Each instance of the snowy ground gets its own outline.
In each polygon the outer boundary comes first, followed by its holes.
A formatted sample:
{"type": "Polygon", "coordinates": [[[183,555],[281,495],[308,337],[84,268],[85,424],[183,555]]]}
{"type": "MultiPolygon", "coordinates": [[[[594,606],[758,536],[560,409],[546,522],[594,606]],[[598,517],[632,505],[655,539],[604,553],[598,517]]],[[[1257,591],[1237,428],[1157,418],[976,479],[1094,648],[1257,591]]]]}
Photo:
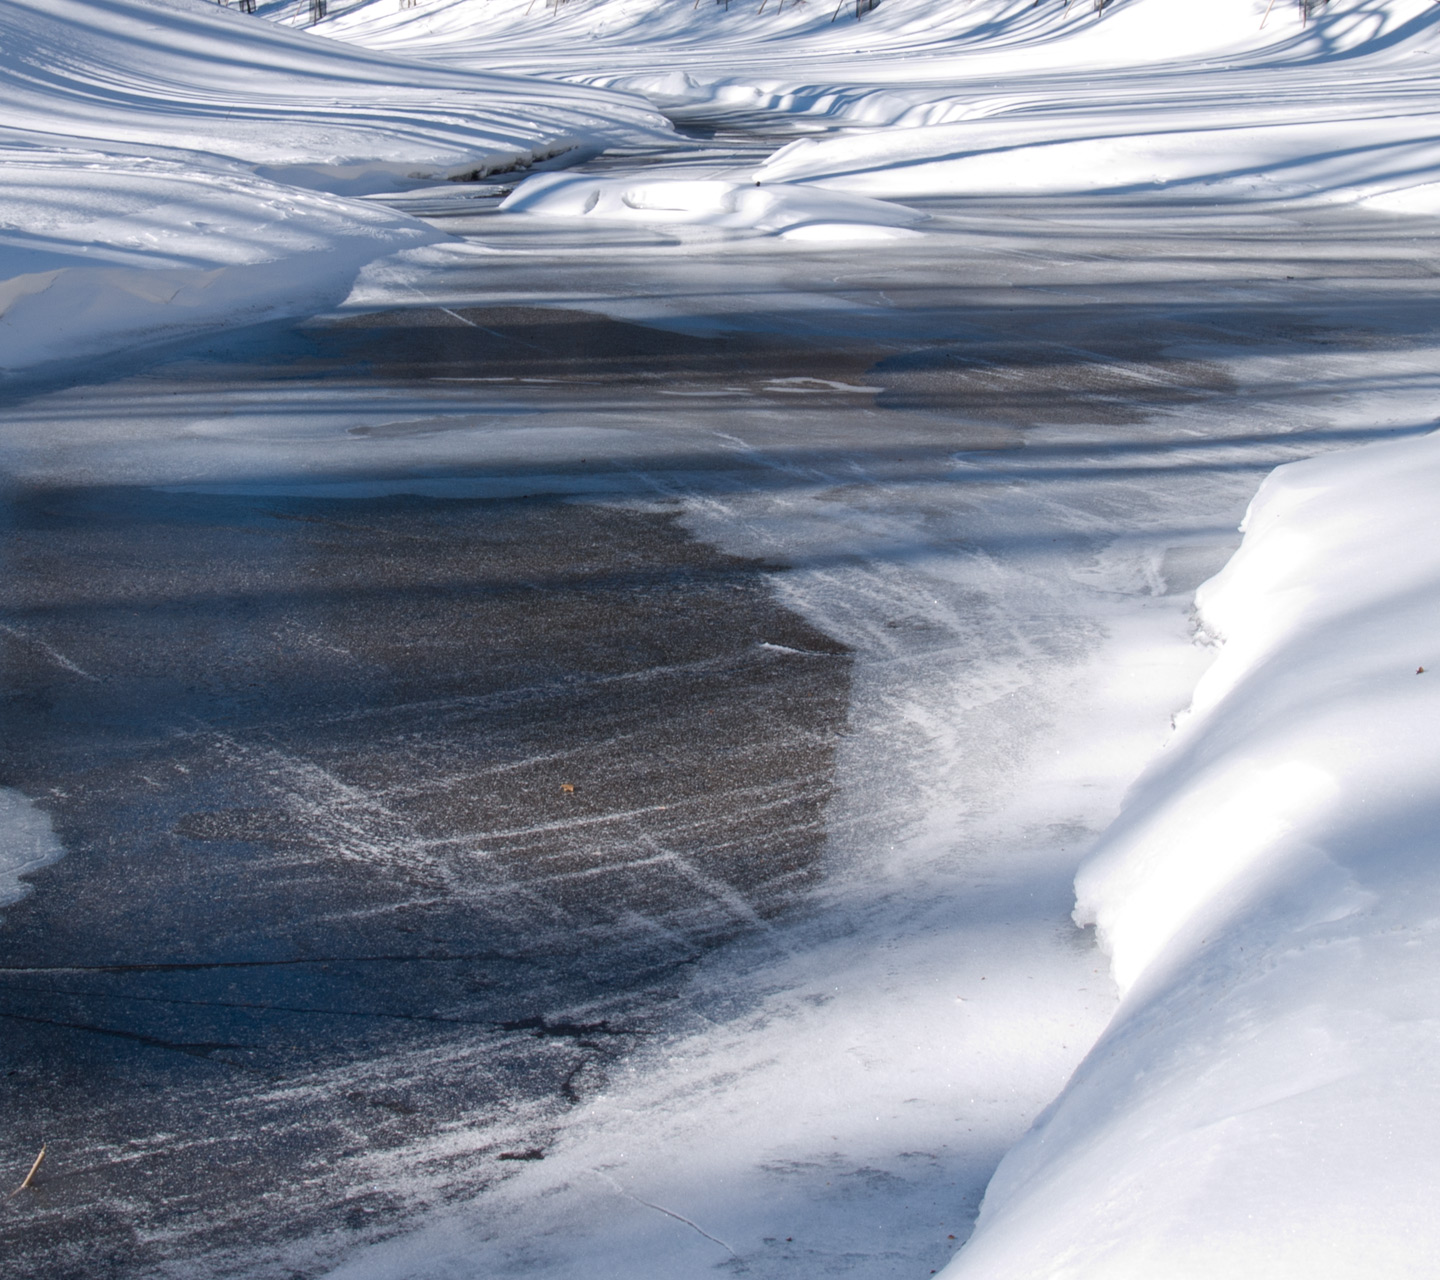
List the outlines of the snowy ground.
{"type": "MultiPolygon", "coordinates": [[[[301,232],[337,246],[329,291],[267,292],[250,317],[315,316],[11,377],[1,452],[6,476],[7,806],[19,834],[5,874],[48,861],[0,925],[11,1041],[4,1161],[22,1172],[45,1139],[52,1170],[0,1227],[51,1273],[464,1276],[927,1275],[979,1228],[954,1275],[1308,1275],[1424,1274],[1428,1264],[1425,1033],[1426,631],[1433,556],[1376,571],[1394,546],[1424,546],[1436,379],[1432,12],[1420,3],[1337,0],[1302,26],[1294,8],[1228,0],[1189,24],[1158,0],[1120,0],[1100,20],[1078,3],[828,13],[683,6],[336,3],[321,30],[382,51],[371,56],[284,32],[301,7],[263,1],[255,19],[185,4],[108,6],[257,29],[318,78],[397,78],[462,95],[466,68],[565,78],[565,109],[621,149],[564,171],[460,186],[433,182],[531,81],[477,82],[473,102],[413,128],[414,89],[392,89],[373,138],[326,143],[283,85],[263,93],[269,119],[302,119],[271,157],[211,126],[195,174],[135,124],[75,127],[106,181],[202,181],[233,220],[136,243],[133,223],[100,238],[108,270],[207,271],[244,241],[273,185],[301,232]],[[1238,546],[1237,524],[1267,471],[1320,452],[1269,482],[1239,559],[1193,601],[1238,546]],[[709,141],[666,137],[639,98],[642,91],[709,141]],[[1169,741],[1116,822],[1124,791],[1169,741]],[[1400,436],[1359,459],[1331,451],[1400,436]]],[[[47,311],[32,310],[13,369],[57,353],[47,311]]],[[[506,134],[511,156],[544,155],[564,126],[551,117],[506,134]]],[[[55,237],[86,246],[78,195],[52,183],[55,237]]],[[[173,329],[87,328],[94,351],[173,329]]],[[[54,138],[27,172],[67,173],[54,138]]],[[[197,324],[236,323],[223,300],[197,324]]]]}
{"type": "Polygon", "coordinates": [[[656,136],[665,122],[642,101],[621,94],[452,72],[304,36],[198,0],[8,0],[0,9],[0,371],[12,371],[226,324],[310,313],[341,301],[362,264],[380,255],[436,238],[429,229],[401,215],[341,198],[520,166],[656,136]]]}

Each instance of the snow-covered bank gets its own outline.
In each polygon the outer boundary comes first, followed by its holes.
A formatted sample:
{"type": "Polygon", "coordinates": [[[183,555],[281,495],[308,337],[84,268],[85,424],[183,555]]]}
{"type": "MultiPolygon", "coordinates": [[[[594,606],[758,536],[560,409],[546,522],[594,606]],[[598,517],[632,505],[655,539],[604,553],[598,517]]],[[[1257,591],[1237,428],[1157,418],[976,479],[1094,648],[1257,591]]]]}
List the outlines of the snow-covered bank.
{"type": "Polygon", "coordinates": [[[618,179],[566,174],[539,174],[524,181],[505,201],[501,210],[542,216],[704,227],[722,231],[774,234],[782,239],[818,241],[899,239],[916,234],[909,226],[924,220],[925,215],[893,203],[798,186],[770,186],[712,178],[618,179]]]}
{"type": "Polygon", "coordinates": [[[308,314],[343,300],[360,268],[378,256],[445,238],[421,222],[382,208],[268,181],[233,167],[198,168],[171,160],[135,158],[76,151],[7,148],[0,153],[0,370],[20,369],[51,360],[83,356],[204,327],[308,314]]]}
{"type": "Polygon", "coordinates": [[[122,153],[165,154],[176,149],[263,167],[265,176],[345,194],[392,189],[404,178],[440,179],[458,173],[523,164],[581,143],[592,147],[657,139],[665,132],[664,121],[635,95],[473,71],[456,71],[316,37],[200,0],[4,0],[0,5],[0,143],[46,146],[79,144],[122,153]]]}
{"type": "Polygon", "coordinates": [[[1378,207],[1421,213],[1440,206],[1440,119],[1434,109],[1435,37],[1440,14],[1428,0],[1333,0],[1308,16],[1296,4],[1238,0],[1179,6],[1166,0],[1116,0],[1098,17],[1088,5],[1006,0],[956,6],[930,2],[881,6],[857,23],[800,5],[769,13],[608,0],[537,17],[527,6],[431,0],[423,18],[396,16],[375,0],[351,6],[323,26],[349,39],[462,65],[508,68],[641,92],[678,120],[783,118],[793,127],[846,132],[788,149],[756,174],[763,182],[800,182],[873,197],[984,194],[1034,195],[1186,184],[1204,197],[1375,200],[1378,207]]]}
{"type": "Polygon", "coordinates": [[[5,0],[0,5],[0,370],[16,370],[54,359],[79,357],[200,328],[310,313],[339,303],[364,263],[444,236],[406,215],[343,197],[516,166],[567,151],[663,137],[665,123],[639,99],[615,92],[444,69],[328,41],[197,0],[5,0]]]}
{"type": "Polygon", "coordinates": [[[1440,879],[1435,846],[1440,810],[1440,672],[1439,438],[1434,436],[1283,466],[1267,480],[1251,507],[1242,550],[1198,595],[1202,620],[1225,641],[1219,659],[1199,683],[1191,713],[1079,875],[1077,921],[1096,924],[1125,995],[1116,1019],[1042,1123],[1004,1160],[989,1189],[976,1234],[947,1277],[1249,1277],[1416,1276],[1432,1274],[1440,1243],[1430,1190],[1440,1176],[1440,1095],[1431,1065],[1440,1012],[1433,976],[1440,879]]]}
{"type": "Polygon", "coordinates": [[[1230,121],[1203,128],[1156,128],[1162,119],[1151,119],[1141,132],[1115,121],[1073,116],[1060,122],[979,121],[912,129],[897,138],[887,133],[798,140],[775,153],[755,174],[757,181],[799,182],[869,196],[1068,194],[1175,186],[1202,198],[1295,198],[1315,195],[1344,200],[1373,200],[1379,207],[1418,213],[1440,208],[1440,113],[1378,119],[1244,124],[1230,121]]]}
{"type": "MultiPolygon", "coordinates": [[[[857,20],[846,6],[801,3],[733,5],[684,5],[662,0],[600,0],[544,8],[524,0],[429,0],[418,12],[399,10],[381,0],[357,0],[334,8],[319,30],[374,47],[429,52],[454,65],[488,41],[499,65],[512,66],[545,39],[561,54],[589,49],[595,65],[641,64],[671,58],[669,68],[649,71],[644,91],[676,102],[700,100],[709,85],[720,86],[718,101],[740,99],[735,68],[697,58],[721,45],[755,67],[770,63],[777,88],[787,59],[844,58],[856,69],[899,55],[952,66],[996,67],[1024,71],[1192,62],[1205,57],[1280,47],[1312,48],[1365,37],[1377,14],[1393,12],[1397,3],[1419,13],[1424,0],[1351,0],[1339,21],[1319,10],[1308,25],[1282,0],[1265,25],[1266,0],[1211,0],[1205,6],[1136,0],[1111,0],[1102,18],[1090,5],[1051,0],[975,0],[960,6],[937,0],[878,4],[857,20]]],[[[847,112],[866,94],[859,76],[839,81],[831,102],[810,103],[810,110],[847,112]]],[[[259,12],[283,21],[305,22],[309,12],[306,0],[260,0],[259,12]]],[[[913,74],[889,77],[899,83],[921,79],[913,74]]]]}

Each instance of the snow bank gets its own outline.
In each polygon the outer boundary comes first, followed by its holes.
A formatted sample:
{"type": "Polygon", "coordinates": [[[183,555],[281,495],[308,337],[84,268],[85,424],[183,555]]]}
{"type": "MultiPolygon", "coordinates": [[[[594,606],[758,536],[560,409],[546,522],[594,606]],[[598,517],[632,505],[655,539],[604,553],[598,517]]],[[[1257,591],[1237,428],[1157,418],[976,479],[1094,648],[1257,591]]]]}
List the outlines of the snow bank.
{"type": "Polygon", "coordinates": [[[604,90],[473,72],[458,72],[325,40],[200,0],[0,0],[0,142],[47,146],[82,143],[109,151],[169,154],[178,149],[266,167],[266,176],[350,194],[395,187],[398,179],[425,179],[513,166],[580,144],[599,146],[658,137],[665,124],[641,99],[604,90]]]}
{"type": "MultiPolygon", "coordinates": [[[[1076,66],[1109,67],[1194,59],[1252,49],[1267,49],[1302,36],[1306,47],[1356,42],[1370,33],[1353,22],[1336,24],[1324,13],[1303,30],[1293,3],[1277,0],[1276,10],[1262,28],[1268,0],[1207,0],[1202,4],[1177,4],[1172,0],[1111,0],[1100,19],[1089,2],[1055,0],[972,0],[960,6],[945,0],[882,0],[857,22],[851,0],[811,3],[796,0],[690,5],[664,0],[595,0],[582,4],[540,4],[525,0],[426,0],[422,13],[400,10],[389,0],[359,0],[335,11],[318,29],[370,46],[439,56],[454,64],[488,46],[506,67],[544,44],[563,56],[567,46],[585,49],[598,67],[612,51],[628,55],[624,83],[671,103],[734,96],[745,83],[714,53],[720,47],[750,62],[771,61],[770,88],[782,93],[787,58],[841,56],[856,70],[892,52],[935,60],[973,59],[977,71],[998,67],[1022,73],[1076,66]],[[661,51],[702,56],[679,69],[635,66],[661,51]]],[[[306,0],[261,0],[261,11],[294,22],[306,21],[306,0]]],[[[833,103],[814,102],[810,107],[829,114],[856,100],[859,76],[834,80],[838,95],[833,103]]],[[[1420,7],[1427,0],[1359,0],[1364,12],[1420,7]]]]}
{"type": "Polygon", "coordinates": [[[1006,43],[945,64],[949,73],[1020,77],[1007,85],[988,84],[985,93],[887,90],[882,99],[859,96],[835,108],[863,122],[881,116],[903,132],[857,132],[795,142],[774,154],[755,176],[763,181],[801,182],[871,196],[1078,194],[1175,186],[1221,198],[1325,196],[1397,212],[1426,214],[1440,207],[1440,118],[1420,84],[1433,78],[1440,12],[1411,0],[1333,0],[1311,24],[1295,29],[1287,7],[1261,24],[1260,5],[1177,5],[1136,0],[1032,49],[1039,63],[1012,66],[1016,50],[1006,43]],[[1081,81],[1079,77],[1113,67],[1115,79],[1081,81]]]}
{"type": "Polygon", "coordinates": [[[1431,1062],[1440,1019],[1434,956],[1440,924],[1440,520],[1440,436],[1289,464],[1271,475],[1252,504],[1241,551],[1198,595],[1201,617],[1225,642],[1173,744],[1144,778],[1077,879],[1077,922],[1095,924],[1125,996],[1114,1021],[1045,1118],[998,1168],[971,1243],[944,1274],[954,1280],[982,1277],[1307,1277],[1432,1276],[1440,1242],[1431,1189],[1440,1178],[1440,1087],[1431,1062]]]}
{"type": "MultiPolygon", "coordinates": [[[[507,68],[527,63],[531,52],[547,46],[563,57],[568,50],[587,50],[594,73],[617,53],[646,68],[636,73],[635,87],[665,95],[668,72],[655,69],[656,55],[681,51],[702,56],[699,67],[686,62],[686,75],[670,80],[685,98],[689,89],[726,80],[715,68],[727,65],[713,56],[718,48],[780,56],[826,49],[855,53],[853,5],[795,0],[757,0],[687,4],[664,0],[588,0],[585,4],[526,0],[426,0],[422,13],[400,10],[386,0],[358,0],[334,11],[318,30],[366,45],[466,64],[485,47],[507,68]]],[[[1030,0],[975,0],[961,7],[938,0],[911,0],[906,4],[881,4],[863,19],[867,47],[916,49],[953,40],[1027,44],[1066,27],[1068,15],[1052,4],[1038,10],[1030,0]]],[[[261,13],[299,24],[308,21],[308,0],[260,0],[261,13]]]]}
{"type": "Polygon", "coordinates": [[[86,355],[204,327],[312,312],[342,301],[361,266],[381,255],[445,238],[421,222],[379,207],[285,186],[230,168],[199,168],[171,160],[120,157],[103,153],[0,148],[0,369],[15,370],[53,359],[86,355]]]}
{"type": "Polygon", "coordinates": [[[445,238],[429,226],[402,214],[342,198],[515,167],[571,150],[664,137],[666,123],[639,99],[603,90],[448,70],[334,43],[200,0],[0,0],[0,371],[99,352],[206,327],[312,312],[340,302],[362,266],[378,257],[445,238]]]}
{"type": "Polygon", "coordinates": [[[1292,197],[1326,193],[1345,199],[1373,198],[1379,206],[1426,213],[1440,205],[1433,197],[1417,206],[1418,193],[1396,202],[1393,192],[1410,192],[1417,176],[1440,176],[1440,117],[1439,113],[1354,121],[1284,122],[1268,125],[1225,124],[1203,129],[1178,128],[1119,133],[1120,122],[1071,116],[1062,121],[979,121],[911,130],[897,138],[886,135],[848,135],[824,141],[804,138],[777,151],[755,174],[758,180],[802,182],[861,194],[912,197],[929,195],[1070,194],[1182,185],[1226,189],[1225,194],[1292,197]]]}
{"type": "MultiPolygon", "coordinates": [[[[1196,105],[1243,118],[1248,112],[1284,109],[1284,93],[1277,94],[1276,72],[1301,74],[1342,59],[1350,85],[1362,59],[1397,71],[1406,59],[1427,55],[1435,20],[1430,0],[1330,0],[1307,18],[1294,0],[1213,0],[1182,5],[1172,0],[1112,0],[1098,16],[1091,5],[1051,0],[992,0],[956,6],[940,0],[913,0],[907,4],[882,3],[859,22],[831,22],[831,15],[850,17],[843,5],[815,12],[796,4],[787,19],[771,10],[768,26],[752,9],[736,20],[703,5],[684,33],[670,29],[663,38],[681,65],[585,77],[594,83],[640,91],[671,114],[701,115],[735,109],[803,116],[844,126],[916,126],[1005,113],[1057,117],[1093,105],[1131,115],[1196,105]],[[1213,77],[1224,77],[1232,88],[1227,101],[1212,99],[1213,77]],[[692,63],[685,55],[703,40],[713,56],[692,63]],[[1085,78],[1097,73],[1124,76],[1129,83],[1085,78]],[[1251,70],[1263,71],[1263,80],[1245,84],[1251,70]],[[726,57],[713,57],[717,42],[726,48],[726,57]],[[783,40],[788,57],[773,56],[783,40]]],[[[405,47],[424,39],[417,30],[386,38],[377,17],[367,31],[379,43],[405,47]]],[[[665,23],[625,29],[639,49],[658,42],[665,23]]],[[[609,6],[630,16],[637,10],[629,0],[603,0],[591,15],[609,6]]],[[[521,22],[512,15],[507,32],[519,53],[521,22]]],[[[1336,108],[1333,78],[1317,101],[1336,108]]],[[[603,61],[607,28],[591,28],[603,61]]],[[[451,59],[468,43],[457,30],[451,59]]],[[[453,9],[472,6],[476,0],[447,0],[453,9]]],[[[492,9],[488,21],[498,27],[502,9],[492,9]]]]}
{"type": "Polygon", "coordinates": [[[535,175],[518,186],[500,206],[503,211],[566,218],[588,217],[604,221],[633,221],[652,224],[681,224],[776,235],[784,239],[825,241],[905,238],[919,233],[907,228],[927,216],[893,203],[795,186],[762,186],[757,182],[738,182],[722,179],[667,179],[599,178],[561,173],[535,175]]]}
{"type": "Polygon", "coordinates": [[[677,120],[742,121],[776,115],[843,133],[784,150],[757,173],[762,182],[804,183],[871,197],[1076,194],[1173,186],[1224,199],[1327,197],[1406,214],[1440,210],[1440,115],[1433,107],[1440,11],[1430,0],[1331,0],[1306,19],[1294,0],[1114,1],[1098,16],[1090,4],[1021,0],[884,2],[857,23],[843,5],[688,6],[663,0],[603,0],[554,8],[519,0],[427,0],[424,21],[381,0],[363,0],[322,26],[350,39],[460,65],[507,68],[640,92],[677,120]]]}

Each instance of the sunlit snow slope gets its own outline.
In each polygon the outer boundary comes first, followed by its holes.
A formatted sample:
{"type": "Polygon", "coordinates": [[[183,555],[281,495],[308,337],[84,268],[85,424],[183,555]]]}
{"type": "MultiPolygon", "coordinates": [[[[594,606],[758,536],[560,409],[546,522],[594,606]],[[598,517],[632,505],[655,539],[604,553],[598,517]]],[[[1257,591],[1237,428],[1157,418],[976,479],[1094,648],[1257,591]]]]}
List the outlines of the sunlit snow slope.
{"type": "Polygon", "coordinates": [[[1126,996],[1114,1021],[1047,1118],[1002,1164],[989,1189],[975,1237],[946,1276],[1012,1280],[1058,1275],[1109,1280],[1432,1275],[1440,1241],[1431,1192],[1440,1176],[1440,1093],[1431,1064],[1440,1011],[1433,974],[1440,892],[1436,853],[1440,766],[1440,558],[1435,497],[1440,481],[1440,439],[1434,436],[1287,465],[1270,476],[1250,508],[1242,550],[1199,594],[1201,616],[1225,645],[1199,686],[1189,722],[1145,778],[1078,878],[1078,920],[1097,923],[1126,996]]]}
{"type": "Polygon", "coordinates": [[[525,160],[580,142],[611,143],[653,135],[660,122],[641,100],[578,86],[533,83],[516,77],[449,71],[324,40],[199,0],[4,0],[0,5],[0,142],[29,144],[86,143],[109,150],[177,148],[231,158],[303,185],[355,187],[367,170],[402,177],[434,177],[525,160]]]}
{"type": "Polygon", "coordinates": [[[654,137],[664,123],[639,99],[607,91],[441,69],[312,37],[199,0],[0,0],[0,368],[19,368],[59,356],[72,357],[203,325],[311,311],[342,299],[360,266],[380,255],[440,238],[439,233],[403,215],[338,197],[521,164],[576,146],[596,147],[654,137]]]}
{"type": "MultiPolygon", "coordinates": [[[[555,10],[521,0],[429,0],[419,9],[398,11],[386,0],[341,5],[321,29],[355,40],[460,65],[501,67],[637,89],[680,120],[760,112],[853,131],[824,141],[802,140],[759,171],[761,181],[819,184],[867,196],[1063,193],[1162,187],[1245,198],[1324,195],[1408,211],[1440,209],[1440,56],[1432,52],[1440,13],[1430,0],[1332,0],[1307,17],[1293,0],[1115,1],[1098,16],[1090,3],[1020,0],[888,0],[858,19],[844,3],[685,5],[662,0],[578,0],[555,10]]],[[[293,0],[271,0],[276,17],[300,12],[293,0]]]]}

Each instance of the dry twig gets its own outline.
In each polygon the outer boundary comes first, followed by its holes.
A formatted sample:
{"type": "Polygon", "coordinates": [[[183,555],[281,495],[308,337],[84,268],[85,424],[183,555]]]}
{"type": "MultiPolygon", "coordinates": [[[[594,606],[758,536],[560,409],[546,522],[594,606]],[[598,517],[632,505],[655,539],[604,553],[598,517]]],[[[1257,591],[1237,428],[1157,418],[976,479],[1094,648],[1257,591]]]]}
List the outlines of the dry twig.
{"type": "Polygon", "coordinates": [[[8,1196],[7,1200],[12,1199],[28,1188],[29,1188],[45,1157],[47,1149],[47,1145],[42,1145],[40,1150],[21,1184],[8,1196]]]}

